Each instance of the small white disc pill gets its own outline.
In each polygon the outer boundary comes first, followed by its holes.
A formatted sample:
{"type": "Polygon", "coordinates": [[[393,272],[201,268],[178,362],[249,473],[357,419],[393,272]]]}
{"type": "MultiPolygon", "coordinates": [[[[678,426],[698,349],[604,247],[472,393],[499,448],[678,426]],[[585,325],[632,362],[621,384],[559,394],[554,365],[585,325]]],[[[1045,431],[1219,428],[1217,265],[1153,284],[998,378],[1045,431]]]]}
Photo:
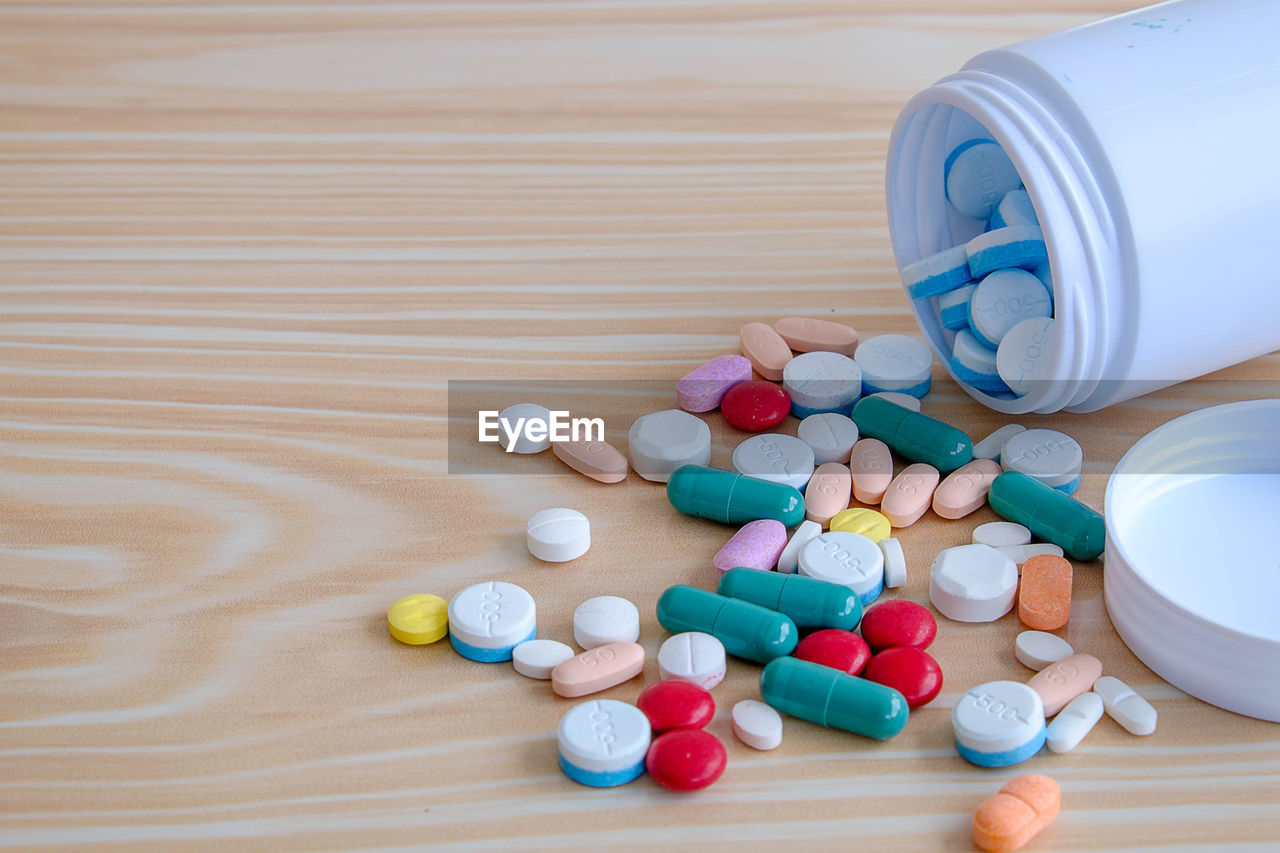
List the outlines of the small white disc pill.
{"type": "Polygon", "coordinates": [[[522,454],[536,454],[549,448],[551,443],[549,434],[538,440],[530,440],[525,431],[525,425],[533,422],[550,423],[550,409],[535,403],[517,403],[503,409],[498,416],[499,424],[498,428],[499,444],[506,451],[522,454]],[[514,446],[510,445],[514,436],[514,446]]]}
{"type": "Polygon", "coordinates": [[[826,412],[811,415],[802,419],[797,428],[797,437],[810,446],[814,454],[815,464],[819,465],[831,462],[847,463],[853,446],[859,438],[859,432],[857,426],[851,418],[845,414],[826,412]]]}
{"type": "Polygon", "coordinates": [[[779,558],[777,568],[779,572],[791,574],[797,572],[800,551],[810,540],[821,534],[823,530],[822,525],[814,521],[807,520],[802,522],[793,534],[779,558]]]}
{"type": "Polygon", "coordinates": [[[1031,669],[1039,672],[1050,665],[1073,655],[1075,651],[1068,642],[1055,634],[1039,631],[1028,630],[1019,633],[1015,639],[1015,655],[1019,662],[1031,669]]]}
{"type": "Polygon", "coordinates": [[[1012,681],[995,681],[978,685],[961,696],[953,707],[952,721],[958,750],[965,759],[980,766],[1001,767],[1016,764],[1034,755],[1043,744],[1045,733],[1044,706],[1039,694],[1026,684],[1012,681]]]}
{"type": "Polygon", "coordinates": [[[894,404],[918,413],[922,407],[921,400],[917,397],[900,392],[884,391],[866,395],[884,399],[894,404]]]}
{"type": "Polygon", "coordinates": [[[496,661],[509,659],[513,647],[533,637],[536,630],[536,608],[532,596],[520,586],[505,581],[488,581],[471,585],[454,596],[448,603],[449,636],[454,648],[461,654],[475,660],[496,661]]]}
{"type": "Polygon", "coordinates": [[[1012,423],[1001,427],[975,444],[973,448],[973,454],[974,458],[988,459],[999,462],[1001,449],[1006,441],[1014,435],[1023,432],[1026,428],[1016,423],[1012,423]]]}
{"type": "Polygon", "coordinates": [[[961,214],[974,219],[987,221],[1007,193],[1022,186],[1022,181],[1012,161],[997,143],[987,140],[971,140],[956,147],[947,157],[944,178],[946,196],[961,214]]]}
{"type": "Polygon", "coordinates": [[[899,588],[905,585],[906,579],[906,564],[904,552],[900,542],[895,538],[888,537],[879,540],[878,544],[884,555],[884,585],[888,588],[899,588]]]}
{"type": "Polygon", "coordinates": [[[886,334],[872,337],[859,344],[854,357],[862,371],[864,393],[868,395],[882,391],[897,391],[921,398],[929,389],[931,379],[933,359],[932,351],[920,339],[898,334],[886,334]]]}
{"type": "Polygon", "coordinates": [[[1008,192],[1001,200],[993,214],[993,227],[999,227],[1023,225],[1039,226],[1039,221],[1028,193],[1025,189],[1016,189],[1008,192]]]}
{"type": "Polygon", "coordinates": [[[783,729],[783,721],[778,711],[761,701],[748,699],[737,702],[731,710],[732,726],[735,736],[744,744],[756,750],[765,751],[774,749],[781,745],[783,729]]]}
{"type": "Polygon", "coordinates": [[[689,682],[709,691],[722,681],[726,673],[726,651],[721,641],[712,635],[701,632],[685,632],[674,635],[663,642],[658,653],[659,677],[663,680],[673,679],[689,682]]]}
{"type": "Polygon", "coordinates": [[[1031,531],[1023,525],[1013,522],[1003,521],[985,523],[974,528],[972,535],[973,544],[982,544],[995,548],[1009,546],[1024,545],[1030,543],[1032,536],[1031,531]]]}
{"type": "Polygon", "coordinates": [[[711,455],[711,432],[708,424],[698,417],[678,409],[670,409],[641,416],[633,423],[628,435],[628,456],[633,469],[644,479],[654,482],[666,483],[677,468],[687,464],[709,466],[711,455]]]}
{"type": "Polygon", "coordinates": [[[1005,334],[1023,320],[1051,316],[1051,300],[1042,282],[1029,272],[1019,269],[1000,269],[985,277],[978,285],[970,301],[970,327],[980,341],[993,349],[997,349],[1005,334]]]}
{"type": "Polygon", "coordinates": [[[582,512],[568,508],[550,508],[534,514],[529,520],[527,526],[527,548],[534,557],[547,562],[563,562],[575,559],[586,553],[590,546],[590,522],[582,512]]]}
{"type": "Polygon", "coordinates": [[[1104,702],[1098,694],[1093,692],[1087,692],[1074,698],[1054,718],[1048,725],[1046,733],[1046,744],[1052,753],[1063,753],[1074,749],[1093,728],[1100,719],[1104,711],[1104,702]]]}
{"type": "Polygon", "coordinates": [[[575,642],[586,651],[610,643],[625,642],[634,643],[639,637],[639,613],[634,604],[628,600],[620,597],[606,595],[591,598],[579,605],[573,613],[573,630],[575,642]]]}
{"type": "Polygon", "coordinates": [[[1021,396],[1028,393],[1047,377],[1054,322],[1053,317],[1041,317],[1021,321],[1011,328],[1000,341],[996,357],[996,368],[1000,377],[1013,392],[1021,396]]]}
{"type": "Polygon", "coordinates": [[[1157,726],[1158,714],[1154,707],[1125,683],[1111,676],[1103,676],[1094,683],[1092,690],[1102,698],[1107,715],[1111,717],[1131,734],[1143,736],[1153,733],[1157,726]]]}
{"type": "Polygon", "coordinates": [[[814,472],[814,453],[807,443],[793,436],[777,433],[767,433],[753,436],[740,443],[732,453],[732,463],[734,470],[742,474],[791,486],[802,491],[814,472]]]}
{"type": "Polygon", "coordinates": [[[1060,546],[1050,543],[1032,543],[1023,545],[1007,546],[997,546],[996,550],[1010,557],[1021,570],[1021,565],[1032,557],[1044,555],[1063,557],[1065,553],[1060,546]]]}
{"type": "Polygon", "coordinates": [[[514,669],[519,673],[532,679],[549,680],[553,669],[559,664],[575,655],[574,649],[564,643],[547,639],[534,639],[517,645],[512,651],[512,661],[514,669]]]}
{"type": "Polygon", "coordinates": [[[884,553],[873,539],[857,533],[838,531],[825,533],[809,541],[801,550],[799,560],[799,573],[820,580],[849,587],[858,594],[864,605],[875,599],[882,592],[884,576],[884,553]]]}
{"type": "Polygon", "coordinates": [[[1069,487],[1080,478],[1083,465],[1083,451],[1076,440],[1059,431],[1044,429],[1030,429],[1017,434],[1007,440],[1001,451],[1001,466],[1006,470],[1018,471],[1040,481],[1046,485],[1057,488],[1069,487]]]}
{"type": "Polygon", "coordinates": [[[1014,604],[1018,582],[1018,569],[1013,561],[993,548],[979,543],[946,549],[939,554],[931,566],[930,598],[935,607],[946,617],[959,622],[992,622],[1004,616],[1014,604]]]}
{"type": "Polygon", "coordinates": [[[603,699],[583,702],[573,707],[563,715],[557,729],[558,752],[568,775],[583,784],[599,787],[609,787],[627,782],[643,773],[643,763],[651,742],[651,727],[648,717],[636,707],[616,700],[603,699]]]}
{"type": "Polygon", "coordinates": [[[839,353],[817,351],[804,353],[793,358],[783,369],[783,387],[790,397],[794,408],[799,411],[814,413],[848,409],[860,397],[862,380],[861,370],[854,360],[839,353]]]}

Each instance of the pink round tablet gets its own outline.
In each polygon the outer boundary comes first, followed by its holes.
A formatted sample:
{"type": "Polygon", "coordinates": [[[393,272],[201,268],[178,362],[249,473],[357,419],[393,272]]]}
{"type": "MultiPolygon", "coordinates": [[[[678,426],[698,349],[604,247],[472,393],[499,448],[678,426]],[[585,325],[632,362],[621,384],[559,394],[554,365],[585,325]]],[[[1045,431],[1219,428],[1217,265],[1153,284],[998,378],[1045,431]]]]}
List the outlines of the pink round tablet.
{"type": "Polygon", "coordinates": [[[654,731],[660,732],[683,727],[702,728],[713,719],[715,708],[714,700],[708,691],[692,683],[676,680],[665,680],[647,687],[636,700],[636,705],[648,718],[654,731]]]}
{"type": "Polygon", "coordinates": [[[801,352],[823,351],[837,353],[853,357],[859,338],[857,331],[851,327],[828,320],[796,317],[788,317],[779,320],[774,324],[774,328],[794,351],[801,352]]]}
{"type": "Polygon", "coordinates": [[[991,484],[1002,470],[999,464],[990,459],[975,459],[954,471],[938,486],[933,495],[932,506],[935,513],[944,519],[957,519],[965,517],[978,509],[985,503],[991,484]]]}
{"type": "Polygon", "coordinates": [[[883,650],[872,656],[862,674],[863,678],[898,690],[905,698],[909,708],[914,709],[932,701],[941,691],[943,680],[942,672],[936,661],[923,650],[908,645],[883,650]]]}
{"type": "Polygon", "coordinates": [[[740,331],[740,343],[742,352],[759,374],[767,380],[781,381],[783,368],[792,360],[792,352],[786,341],[770,325],[760,322],[751,322],[742,327],[740,331]]]}
{"type": "Polygon", "coordinates": [[[878,505],[893,478],[893,462],[889,448],[884,442],[873,438],[863,438],[856,442],[852,448],[850,462],[854,497],[863,504],[878,505]]]}
{"type": "Polygon", "coordinates": [[[914,524],[929,508],[934,492],[939,483],[940,475],[936,467],[923,463],[914,463],[906,468],[895,477],[886,490],[880,504],[880,512],[887,517],[894,528],[901,528],[914,524]]]}
{"type": "Polygon", "coordinates": [[[893,647],[905,646],[925,649],[934,641],[937,631],[936,620],[927,608],[913,601],[902,599],[894,599],[875,604],[866,611],[861,622],[861,633],[868,646],[877,651],[893,647]]]}
{"type": "Polygon", "coordinates": [[[720,403],[722,414],[730,425],[747,432],[758,432],[770,429],[780,423],[789,414],[791,406],[790,397],[783,388],[771,382],[760,380],[753,380],[735,385],[724,396],[720,403]]]}
{"type": "Polygon", "coordinates": [[[857,675],[862,671],[871,655],[866,642],[855,633],[838,629],[823,629],[811,633],[800,641],[793,652],[794,657],[833,668],[852,675],[857,675]]]}
{"type": "Polygon", "coordinates": [[[722,573],[739,566],[768,572],[775,566],[787,542],[786,528],[781,522],[774,519],[760,519],[748,523],[735,533],[713,558],[713,565],[722,573]]]}
{"type": "Polygon", "coordinates": [[[806,518],[826,526],[834,515],[849,507],[852,485],[851,475],[847,466],[837,462],[829,462],[819,466],[811,477],[804,493],[806,518]]]}
{"type": "Polygon", "coordinates": [[[677,381],[677,406],[688,412],[708,412],[719,407],[724,396],[733,386],[752,380],[752,366],[749,360],[738,354],[720,356],[696,368],[677,381]]]}

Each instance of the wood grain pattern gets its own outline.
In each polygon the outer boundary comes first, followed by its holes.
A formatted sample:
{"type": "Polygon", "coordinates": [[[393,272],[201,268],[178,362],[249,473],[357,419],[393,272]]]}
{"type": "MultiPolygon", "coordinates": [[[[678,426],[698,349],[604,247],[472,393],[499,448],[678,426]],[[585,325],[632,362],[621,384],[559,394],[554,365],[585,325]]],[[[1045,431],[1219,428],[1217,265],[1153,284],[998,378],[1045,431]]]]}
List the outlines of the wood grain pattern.
{"type": "MultiPolygon", "coordinates": [[[[151,4],[80,0],[0,6],[0,674],[0,846],[121,848],[234,845],[248,849],[444,847],[457,850],[676,847],[904,850],[967,849],[971,810],[1011,774],[969,767],[952,748],[948,707],[972,683],[1028,675],[1013,659],[1014,616],[984,627],[943,623],[934,651],[947,676],[943,695],[886,744],[788,720],[783,748],[760,755],[733,741],[726,712],[736,700],[757,696],[757,667],[732,662],[711,728],[729,747],[729,772],[707,793],[678,797],[644,780],[614,791],[579,788],[555,769],[554,725],[569,703],[506,667],[466,663],[446,646],[402,647],[385,631],[386,606],[410,591],[450,595],[473,581],[504,577],[535,594],[543,635],[568,641],[573,607],[597,593],[628,596],[642,610],[642,643],[652,656],[663,638],[652,604],[669,583],[713,584],[710,559],[730,532],[671,512],[660,489],[635,477],[609,488],[563,473],[549,454],[526,463],[546,473],[472,477],[446,473],[449,379],[673,380],[705,359],[734,349],[743,322],[797,314],[842,318],[866,332],[914,332],[889,250],[881,190],[888,129],[905,98],[981,50],[1126,9],[1125,0],[834,2],[182,2],[151,4]],[[562,567],[536,563],[523,548],[525,518],[556,504],[586,509],[594,525],[591,553],[562,567]]],[[[1026,764],[1062,783],[1065,811],[1035,849],[1273,849],[1280,840],[1280,728],[1217,711],[1159,682],[1118,640],[1102,608],[1100,567],[1079,566],[1068,639],[1153,700],[1162,717],[1156,735],[1137,740],[1105,720],[1078,751],[1026,764]]],[[[1185,411],[1275,388],[1280,358],[1273,355],[1097,415],[1027,418],[1075,434],[1087,452],[1082,499],[1099,508],[1109,468],[1139,435],[1185,411]]],[[[927,567],[938,548],[963,542],[990,510],[958,523],[929,518],[904,533],[912,599],[927,601],[927,567]]],[[[981,435],[1001,423],[936,370],[927,410],[981,435]]],[[[716,465],[726,465],[737,435],[712,416],[716,465]]],[[[651,659],[643,677],[605,694],[628,701],[658,675],[651,659]]]]}

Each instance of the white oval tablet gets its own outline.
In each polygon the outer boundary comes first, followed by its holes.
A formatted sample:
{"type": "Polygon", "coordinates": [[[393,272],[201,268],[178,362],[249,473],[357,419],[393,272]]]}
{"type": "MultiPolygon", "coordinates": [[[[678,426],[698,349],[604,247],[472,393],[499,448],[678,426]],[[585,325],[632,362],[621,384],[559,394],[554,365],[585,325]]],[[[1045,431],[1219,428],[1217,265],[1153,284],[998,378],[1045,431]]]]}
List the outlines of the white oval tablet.
{"type": "Polygon", "coordinates": [[[586,516],[577,510],[566,508],[551,508],[534,514],[529,520],[527,526],[527,548],[533,556],[546,562],[562,562],[575,559],[586,553],[590,546],[590,524],[586,516]]]}
{"type": "Polygon", "coordinates": [[[972,536],[973,544],[982,544],[995,548],[1009,546],[1024,545],[1030,543],[1032,536],[1031,531],[1023,525],[1014,522],[1002,521],[984,523],[973,529],[972,536]]]}
{"type": "Polygon", "coordinates": [[[944,615],[953,620],[964,622],[990,622],[999,619],[1011,609],[1015,600],[1018,581],[1018,570],[1013,561],[993,548],[982,544],[973,544],[944,549],[931,565],[930,598],[935,607],[944,615]]]}
{"type": "Polygon", "coordinates": [[[711,432],[706,422],[693,415],[678,409],[670,409],[641,416],[633,424],[628,435],[628,456],[633,469],[644,479],[665,484],[676,469],[686,464],[709,466],[711,455],[711,432]]]}
{"type": "Polygon", "coordinates": [[[783,387],[790,397],[793,405],[799,409],[819,412],[848,409],[861,395],[862,375],[858,364],[852,359],[839,353],[816,351],[804,353],[793,358],[783,370],[783,387]]]}
{"type": "Polygon", "coordinates": [[[659,676],[663,680],[673,679],[689,682],[709,691],[722,681],[726,673],[726,653],[722,642],[714,636],[701,632],[685,632],[674,635],[663,642],[658,653],[659,676]]]}
{"type": "Polygon", "coordinates": [[[1032,543],[1023,545],[1007,546],[997,546],[996,549],[1012,559],[1019,568],[1031,557],[1045,555],[1064,557],[1064,551],[1060,546],[1050,543],[1032,543]]]}
{"type": "Polygon", "coordinates": [[[1072,438],[1061,432],[1045,429],[1029,429],[1015,435],[1007,440],[1001,451],[1001,465],[1004,470],[1018,471],[1052,487],[1065,486],[1080,477],[1083,464],[1083,454],[1081,446],[1072,438]]]}
{"type": "Polygon", "coordinates": [[[1087,692],[1076,697],[1063,708],[1048,725],[1046,733],[1046,743],[1050,751],[1056,753],[1063,753],[1075,748],[1092,729],[1100,719],[1104,710],[1104,703],[1101,697],[1093,692],[1087,692]]]}
{"type": "Polygon", "coordinates": [[[821,534],[823,530],[822,525],[814,521],[806,520],[799,525],[787,544],[779,558],[776,571],[789,574],[797,572],[800,551],[810,540],[821,534]]]}
{"type": "Polygon", "coordinates": [[[854,357],[862,372],[864,392],[868,394],[884,391],[897,391],[920,397],[927,393],[931,377],[933,358],[928,346],[918,339],[899,334],[887,334],[872,337],[859,344],[854,357]]]}
{"type": "Polygon", "coordinates": [[[624,598],[606,595],[591,598],[579,605],[573,613],[573,629],[575,641],[586,651],[606,644],[621,642],[634,643],[639,637],[639,613],[634,604],[624,598]]]}
{"type": "Polygon", "coordinates": [[[856,533],[838,531],[825,533],[809,541],[801,550],[799,560],[799,573],[816,579],[849,587],[867,604],[879,594],[883,585],[884,554],[874,540],[856,533]]]}
{"type": "Polygon", "coordinates": [[[534,601],[530,594],[520,586],[504,581],[489,581],[471,585],[460,592],[449,601],[448,610],[450,637],[477,649],[492,650],[510,648],[530,638],[536,630],[536,613],[534,601]]]}
{"type": "Polygon", "coordinates": [[[775,749],[782,743],[783,722],[780,713],[764,702],[749,699],[740,701],[734,705],[731,712],[732,726],[735,736],[744,744],[754,749],[764,751],[775,749]]]}
{"type": "Polygon", "coordinates": [[[996,358],[996,366],[1000,377],[1016,395],[1025,395],[1047,378],[1054,323],[1052,316],[1023,320],[1011,328],[1000,341],[996,358]]]}
{"type": "Polygon", "coordinates": [[[1029,668],[1039,672],[1050,665],[1073,655],[1075,651],[1069,643],[1057,635],[1045,632],[1028,630],[1019,633],[1015,639],[1015,655],[1017,660],[1029,668]]]}
{"type": "Polygon", "coordinates": [[[884,585],[888,588],[899,588],[905,585],[906,579],[906,564],[904,552],[900,542],[895,538],[888,537],[879,540],[878,544],[884,555],[884,585]]]}
{"type": "Polygon", "coordinates": [[[754,435],[743,441],[733,451],[732,464],[735,471],[749,476],[789,485],[802,491],[814,471],[814,453],[807,443],[793,436],[775,433],[754,435]]]}
{"type": "Polygon", "coordinates": [[[1000,458],[1000,452],[1005,442],[1011,437],[1027,429],[1019,424],[1007,424],[976,443],[973,448],[973,455],[975,459],[988,459],[999,462],[1000,458]]]}
{"type": "Polygon", "coordinates": [[[1031,273],[1020,269],[1000,269],[986,276],[977,286],[970,301],[970,326],[974,334],[989,347],[996,349],[1008,331],[1022,321],[1039,317],[1050,317],[1052,309],[1050,297],[1042,282],[1031,273]]]}
{"type": "Polygon", "coordinates": [[[922,406],[920,399],[914,396],[900,392],[892,391],[882,391],[867,395],[884,399],[894,404],[918,413],[921,412],[922,406]]]}
{"type": "Polygon", "coordinates": [[[512,651],[512,661],[514,669],[519,673],[527,677],[540,680],[549,680],[553,669],[559,664],[575,655],[574,649],[564,643],[547,639],[534,639],[517,645],[512,651]]]}
{"type": "Polygon", "coordinates": [[[525,432],[526,425],[533,422],[550,424],[550,409],[535,403],[517,403],[503,409],[498,416],[498,428],[499,444],[505,450],[521,454],[535,454],[550,448],[550,430],[542,430],[543,437],[532,441],[525,432]]]}
{"type": "Polygon", "coordinates": [[[1044,709],[1040,696],[1026,684],[1010,681],[995,681],[978,685],[962,695],[953,708],[952,720],[957,745],[981,756],[1005,756],[1009,759],[989,766],[1003,766],[1031,756],[1043,736],[1045,724],[1044,709]]]}
{"type": "Polygon", "coordinates": [[[1131,734],[1143,736],[1153,733],[1157,728],[1158,715],[1153,706],[1126,684],[1118,679],[1110,676],[1104,676],[1096,680],[1092,690],[1102,698],[1107,715],[1111,717],[1131,734]]]}
{"type": "Polygon", "coordinates": [[[557,731],[558,750],[564,760],[578,769],[590,773],[612,773],[626,770],[643,761],[650,745],[651,727],[648,718],[637,707],[615,700],[604,699],[587,701],[573,707],[562,716],[557,731]]]}
{"type": "Polygon", "coordinates": [[[811,415],[802,419],[797,428],[797,437],[810,446],[814,453],[815,463],[819,465],[831,462],[847,463],[852,448],[859,438],[858,428],[851,418],[844,414],[827,412],[811,415]]]}

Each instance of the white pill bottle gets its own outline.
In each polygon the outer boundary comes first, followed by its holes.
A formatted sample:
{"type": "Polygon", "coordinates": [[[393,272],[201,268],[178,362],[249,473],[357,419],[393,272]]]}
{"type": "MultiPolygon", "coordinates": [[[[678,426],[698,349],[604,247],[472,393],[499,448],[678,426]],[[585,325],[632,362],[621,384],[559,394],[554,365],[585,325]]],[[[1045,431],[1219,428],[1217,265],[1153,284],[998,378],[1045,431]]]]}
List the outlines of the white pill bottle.
{"type": "MultiPolygon", "coordinates": [[[[960,382],[973,397],[1004,413],[1090,411],[1280,349],[1280,0],[1177,0],[982,54],[908,101],[892,132],[885,179],[892,244],[899,267],[966,241],[982,231],[983,224],[960,215],[945,199],[943,167],[949,151],[971,138],[996,140],[1014,162],[1035,207],[1049,253],[1055,301],[1053,334],[1045,356],[1045,379],[1020,398],[992,397],[960,382]]],[[[955,333],[943,328],[933,302],[919,299],[912,303],[922,330],[945,365],[955,333]]]]}

